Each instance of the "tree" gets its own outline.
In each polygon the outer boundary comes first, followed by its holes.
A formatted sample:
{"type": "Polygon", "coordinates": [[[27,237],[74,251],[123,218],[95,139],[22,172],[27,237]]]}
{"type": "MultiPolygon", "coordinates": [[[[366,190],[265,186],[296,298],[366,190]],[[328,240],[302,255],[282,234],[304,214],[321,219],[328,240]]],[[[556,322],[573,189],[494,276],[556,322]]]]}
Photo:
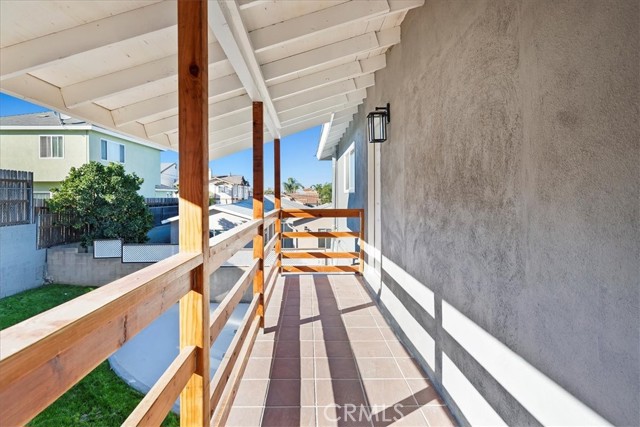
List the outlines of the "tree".
{"type": "Polygon", "coordinates": [[[264,192],[265,195],[269,195],[274,194],[274,190],[270,187],[268,187],[264,192]]]}
{"type": "Polygon", "coordinates": [[[63,212],[72,214],[64,217],[62,224],[83,232],[82,246],[86,247],[95,239],[121,238],[128,243],[141,243],[147,241],[147,233],[153,226],[153,217],[142,196],[137,193],[143,180],[135,174],[127,174],[121,164],[111,163],[106,166],[97,162],[91,162],[78,168],[72,167],[68,175],[58,188],[52,189],[52,197],[47,204],[53,212],[63,212]]]}
{"type": "Polygon", "coordinates": [[[298,189],[302,188],[302,184],[292,177],[289,177],[283,184],[285,193],[293,193],[297,191],[298,189]]]}
{"type": "Polygon", "coordinates": [[[332,200],[332,183],[326,183],[324,184],[316,184],[311,186],[312,190],[313,189],[318,193],[321,204],[330,203],[332,200]]]}

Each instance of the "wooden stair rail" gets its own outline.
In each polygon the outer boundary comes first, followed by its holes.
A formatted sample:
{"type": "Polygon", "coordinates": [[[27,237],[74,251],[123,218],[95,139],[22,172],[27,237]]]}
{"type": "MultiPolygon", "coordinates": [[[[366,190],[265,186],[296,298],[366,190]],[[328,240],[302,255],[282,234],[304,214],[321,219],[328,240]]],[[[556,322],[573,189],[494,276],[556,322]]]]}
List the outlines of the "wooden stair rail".
{"type": "Polygon", "coordinates": [[[358,259],[360,264],[354,265],[281,265],[281,272],[294,273],[363,273],[364,261],[364,232],[365,226],[363,209],[281,209],[281,218],[359,218],[359,231],[307,231],[281,232],[282,239],[327,238],[333,239],[340,238],[357,238],[359,246],[359,252],[316,251],[284,250],[279,254],[281,259],[326,259],[358,259]]]}

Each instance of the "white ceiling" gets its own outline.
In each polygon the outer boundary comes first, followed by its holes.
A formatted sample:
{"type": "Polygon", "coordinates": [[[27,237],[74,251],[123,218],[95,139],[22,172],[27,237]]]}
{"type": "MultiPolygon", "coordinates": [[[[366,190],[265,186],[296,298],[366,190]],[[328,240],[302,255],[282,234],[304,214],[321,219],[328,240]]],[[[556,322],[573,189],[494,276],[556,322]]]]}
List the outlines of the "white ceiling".
{"type": "MultiPolygon", "coordinates": [[[[263,101],[265,109],[265,142],[334,120],[335,124],[327,134],[325,149],[337,143],[366,94],[366,88],[375,84],[374,72],[385,66],[385,52],[391,46],[400,42],[400,25],[407,11],[423,4],[424,0],[320,0],[238,0],[234,1],[209,1],[210,158],[218,158],[251,146],[251,101],[263,101]]],[[[113,130],[175,149],[178,141],[177,98],[177,60],[176,1],[37,1],[1,0],[0,5],[0,90],[113,130]]]]}

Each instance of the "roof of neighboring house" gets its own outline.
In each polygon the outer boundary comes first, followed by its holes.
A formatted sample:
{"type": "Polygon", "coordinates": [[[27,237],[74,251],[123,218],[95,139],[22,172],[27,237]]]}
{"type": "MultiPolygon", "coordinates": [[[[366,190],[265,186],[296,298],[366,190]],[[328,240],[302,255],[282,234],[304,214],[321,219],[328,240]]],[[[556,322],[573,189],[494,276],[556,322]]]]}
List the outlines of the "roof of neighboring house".
{"type": "Polygon", "coordinates": [[[165,151],[167,148],[156,143],[125,135],[106,129],[76,118],[54,111],[47,111],[43,112],[16,115],[0,117],[0,129],[5,130],[28,130],[32,128],[42,130],[92,130],[110,136],[119,138],[158,150],[165,151]]]}
{"type": "Polygon", "coordinates": [[[175,187],[169,186],[162,184],[157,184],[156,186],[155,184],[155,189],[158,190],[166,190],[177,191],[177,189],[175,187]]]}
{"type": "Polygon", "coordinates": [[[167,172],[175,166],[177,170],[177,164],[176,162],[168,163],[163,162],[162,164],[161,162],[161,173],[167,172]]]}
{"type": "Polygon", "coordinates": [[[84,121],[51,111],[44,112],[17,115],[0,117],[0,126],[32,126],[36,127],[47,126],[63,126],[86,125],[88,124],[84,121]]]}
{"type": "Polygon", "coordinates": [[[233,175],[229,174],[231,175],[225,175],[215,176],[210,179],[210,182],[214,182],[219,181],[230,184],[235,185],[248,185],[248,181],[241,175],[233,175]]]}
{"type": "MultiPolygon", "coordinates": [[[[249,198],[232,204],[217,204],[209,206],[210,213],[215,212],[222,212],[234,215],[246,219],[253,219],[253,199],[249,198]]],[[[282,198],[282,208],[287,209],[307,209],[309,206],[282,198]]],[[[264,211],[269,212],[275,208],[274,195],[265,195],[264,200],[264,211]]],[[[161,222],[164,224],[176,221],[180,218],[177,216],[166,219],[161,222]]]]}
{"type": "Polygon", "coordinates": [[[319,196],[316,191],[312,193],[310,192],[303,193],[286,193],[284,196],[289,198],[294,201],[298,202],[305,205],[310,205],[317,206],[320,202],[319,196]]]}

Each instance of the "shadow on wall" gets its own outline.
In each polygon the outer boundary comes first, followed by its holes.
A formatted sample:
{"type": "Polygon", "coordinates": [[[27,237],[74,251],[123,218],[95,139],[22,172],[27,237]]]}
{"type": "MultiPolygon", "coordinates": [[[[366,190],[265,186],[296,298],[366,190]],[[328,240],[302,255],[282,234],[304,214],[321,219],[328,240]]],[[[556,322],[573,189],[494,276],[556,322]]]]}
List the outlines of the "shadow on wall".
{"type": "Polygon", "coordinates": [[[509,425],[504,420],[521,425],[599,425],[612,424],[507,346],[480,327],[456,308],[410,275],[392,261],[366,245],[365,250],[371,259],[377,257],[382,267],[382,278],[376,277],[376,273],[367,267],[365,273],[370,292],[374,293],[386,318],[390,321],[394,330],[433,379],[435,384],[442,384],[441,394],[456,404],[450,406],[453,413],[463,425],[509,425]]]}

